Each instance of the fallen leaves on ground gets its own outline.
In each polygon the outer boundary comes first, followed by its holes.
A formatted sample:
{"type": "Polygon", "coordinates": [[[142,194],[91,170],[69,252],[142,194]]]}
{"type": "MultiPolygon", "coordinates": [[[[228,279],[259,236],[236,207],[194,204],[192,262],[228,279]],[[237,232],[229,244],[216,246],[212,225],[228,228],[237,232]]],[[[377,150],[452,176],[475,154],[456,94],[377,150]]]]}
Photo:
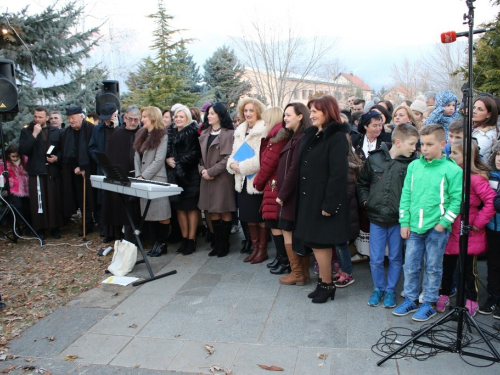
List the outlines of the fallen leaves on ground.
{"type": "MultiPolygon", "coordinates": [[[[62,238],[58,240],[52,239],[49,232],[45,242],[58,246],[40,246],[38,241],[19,239],[17,244],[7,240],[0,240],[0,290],[7,305],[0,319],[0,349],[9,341],[19,336],[22,332],[42,319],[53,311],[67,303],[80,293],[98,286],[104,275],[104,270],[110,261],[110,257],[97,257],[97,251],[102,242],[96,230],[87,236],[87,240],[92,242],[89,246],[92,250],[82,247],[70,246],[64,243],[79,245],[85,243],[77,236],[78,225],[74,223],[62,229],[62,238]]],[[[1,230],[8,231],[7,227],[1,230]]]]}
{"type": "Polygon", "coordinates": [[[212,346],[208,344],[204,344],[206,345],[204,346],[207,351],[209,354],[209,356],[213,354],[215,350],[216,349],[212,346]]]}
{"type": "Polygon", "coordinates": [[[328,358],[328,354],[322,353],[318,353],[317,355],[318,359],[322,359],[324,361],[320,363],[319,362],[318,367],[323,367],[326,362],[327,356],[328,358]]]}
{"type": "Polygon", "coordinates": [[[256,364],[260,367],[266,370],[273,371],[283,371],[285,370],[281,367],[277,366],[274,365],[270,366],[260,364],[256,364]]]}
{"type": "Polygon", "coordinates": [[[135,328],[133,329],[137,328],[137,324],[135,323],[134,323],[128,327],[131,328],[135,328]]]}
{"type": "Polygon", "coordinates": [[[78,355],[66,355],[65,358],[66,361],[73,361],[78,358],[79,358],[78,355]]]}
{"type": "Polygon", "coordinates": [[[214,365],[209,368],[209,370],[212,374],[216,374],[218,372],[223,372],[223,375],[234,375],[233,371],[230,370],[224,367],[218,365],[214,365]]]}

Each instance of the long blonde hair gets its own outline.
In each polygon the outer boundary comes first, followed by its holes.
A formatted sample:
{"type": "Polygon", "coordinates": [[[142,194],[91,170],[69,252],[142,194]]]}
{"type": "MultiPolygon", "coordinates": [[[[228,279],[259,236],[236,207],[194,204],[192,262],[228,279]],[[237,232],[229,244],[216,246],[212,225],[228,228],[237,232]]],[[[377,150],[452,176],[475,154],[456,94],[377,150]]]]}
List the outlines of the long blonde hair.
{"type": "Polygon", "coordinates": [[[163,121],[163,117],[160,109],[156,107],[152,106],[148,106],[141,109],[141,116],[145,116],[149,117],[153,126],[153,129],[164,129],[165,125],[163,121]]]}
{"type": "MultiPolygon", "coordinates": [[[[476,140],[473,139],[471,143],[471,173],[480,175],[487,180],[489,180],[489,170],[488,165],[484,162],[482,160],[479,153],[479,148],[476,140]]],[[[463,140],[451,143],[451,147],[456,147],[463,155],[463,140]]]]}
{"type": "Polygon", "coordinates": [[[283,118],[283,111],[284,110],[279,107],[273,107],[266,109],[262,114],[262,119],[265,123],[265,135],[269,134],[269,132],[273,129],[275,125],[281,123],[283,118]]]}

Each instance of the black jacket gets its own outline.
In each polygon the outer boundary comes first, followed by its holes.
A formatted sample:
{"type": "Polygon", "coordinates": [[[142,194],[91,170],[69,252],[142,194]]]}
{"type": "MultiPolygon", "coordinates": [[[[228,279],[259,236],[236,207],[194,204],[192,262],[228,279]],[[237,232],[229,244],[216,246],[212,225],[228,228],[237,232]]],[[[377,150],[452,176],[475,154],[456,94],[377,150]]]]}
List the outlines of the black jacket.
{"type": "Polygon", "coordinates": [[[184,189],[181,198],[191,198],[199,196],[200,182],[200,177],[198,169],[198,165],[201,157],[201,151],[199,141],[198,127],[195,122],[194,122],[177,132],[176,136],[172,140],[173,155],[176,163],[175,173],[177,184],[184,189]]]}
{"type": "Polygon", "coordinates": [[[48,175],[50,177],[60,177],[61,147],[61,134],[58,128],[49,125],[49,145],[55,146],[55,153],[52,153],[57,156],[58,160],[56,163],[46,163],[46,155],[47,149],[42,149],[41,134],[39,134],[35,139],[32,134],[35,123],[33,121],[28,127],[21,130],[19,144],[19,153],[28,157],[28,166],[27,171],[29,176],[44,175],[48,175]]]}
{"type": "Polygon", "coordinates": [[[386,227],[398,224],[399,220],[399,205],[403,186],[408,166],[415,158],[402,156],[392,159],[386,144],[382,143],[379,149],[372,151],[365,163],[358,179],[357,190],[358,198],[360,205],[367,208],[367,215],[369,220],[375,224],[386,227]]]}
{"type": "Polygon", "coordinates": [[[298,193],[295,236],[303,242],[330,245],[341,244],[347,242],[350,236],[350,222],[349,201],[347,191],[348,167],[348,156],[349,146],[346,134],[350,133],[350,128],[347,124],[332,123],[318,133],[316,127],[307,128],[301,142],[299,154],[298,193]],[[330,214],[329,217],[321,215],[323,210],[330,214]]]}

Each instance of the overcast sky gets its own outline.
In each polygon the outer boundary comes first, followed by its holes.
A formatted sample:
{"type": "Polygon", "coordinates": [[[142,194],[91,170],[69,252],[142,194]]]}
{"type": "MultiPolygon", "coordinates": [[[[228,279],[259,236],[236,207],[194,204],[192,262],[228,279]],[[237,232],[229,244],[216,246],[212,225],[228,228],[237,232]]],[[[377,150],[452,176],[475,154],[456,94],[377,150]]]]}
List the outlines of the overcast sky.
{"type": "MultiPolygon", "coordinates": [[[[188,47],[200,67],[216,49],[224,44],[231,44],[231,37],[238,37],[253,19],[259,19],[279,25],[290,22],[300,28],[302,36],[318,35],[334,38],[338,41],[332,55],[340,60],[346,71],[352,71],[375,89],[391,84],[391,66],[407,57],[413,62],[421,55],[429,52],[429,46],[440,41],[440,33],[451,30],[466,31],[468,26],[463,24],[463,14],[468,11],[465,0],[379,0],[318,0],[314,1],[294,0],[257,0],[245,1],[223,0],[208,1],[194,0],[164,0],[168,14],[174,16],[172,27],[186,30],[182,33],[183,37],[196,39],[188,47]]],[[[77,0],[86,8],[85,29],[101,24],[102,42],[89,63],[102,62],[112,73],[111,79],[123,81],[129,71],[134,69],[140,59],[153,53],[148,47],[152,44],[154,23],[146,16],[157,11],[157,0],[77,0]]],[[[30,13],[38,13],[53,3],[53,0],[19,0],[0,5],[0,12],[15,12],[28,5],[30,13]]],[[[499,10],[491,6],[490,0],[475,0],[475,28],[479,28],[480,24],[494,19],[499,10]]],[[[66,0],[60,0],[59,4],[65,4],[66,0]]]]}

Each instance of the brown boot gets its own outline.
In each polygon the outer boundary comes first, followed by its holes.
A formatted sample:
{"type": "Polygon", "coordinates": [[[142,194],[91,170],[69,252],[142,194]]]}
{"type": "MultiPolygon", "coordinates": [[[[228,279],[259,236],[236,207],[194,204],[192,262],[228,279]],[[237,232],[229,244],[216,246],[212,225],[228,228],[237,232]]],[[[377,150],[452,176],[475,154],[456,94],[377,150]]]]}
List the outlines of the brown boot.
{"type": "Polygon", "coordinates": [[[259,250],[255,256],[251,261],[251,264],[255,264],[260,263],[268,259],[267,247],[269,239],[269,229],[265,227],[258,226],[259,234],[259,250]]]}
{"type": "Polygon", "coordinates": [[[243,262],[249,262],[253,260],[259,251],[259,228],[261,228],[257,225],[248,225],[248,227],[251,243],[252,241],[253,250],[250,255],[245,258],[243,262]]]}
{"type": "Polygon", "coordinates": [[[302,257],[302,263],[304,279],[305,282],[308,283],[310,282],[310,274],[309,270],[310,264],[310,254],[308,254],[304,257],[302,257]]]}
{"type": "Polygon", "coordinates": [[[285,244],[286,251],[289,258],[291,269],[291,273],[287,275],[280,278],[279,280],[280,284],[291,285],[297,285],[301,286],[306,284],[306,280],[304,274],[303,267],[304,257],[302,257],[293,252],[292,248],[292,244],[285,244]]]}

